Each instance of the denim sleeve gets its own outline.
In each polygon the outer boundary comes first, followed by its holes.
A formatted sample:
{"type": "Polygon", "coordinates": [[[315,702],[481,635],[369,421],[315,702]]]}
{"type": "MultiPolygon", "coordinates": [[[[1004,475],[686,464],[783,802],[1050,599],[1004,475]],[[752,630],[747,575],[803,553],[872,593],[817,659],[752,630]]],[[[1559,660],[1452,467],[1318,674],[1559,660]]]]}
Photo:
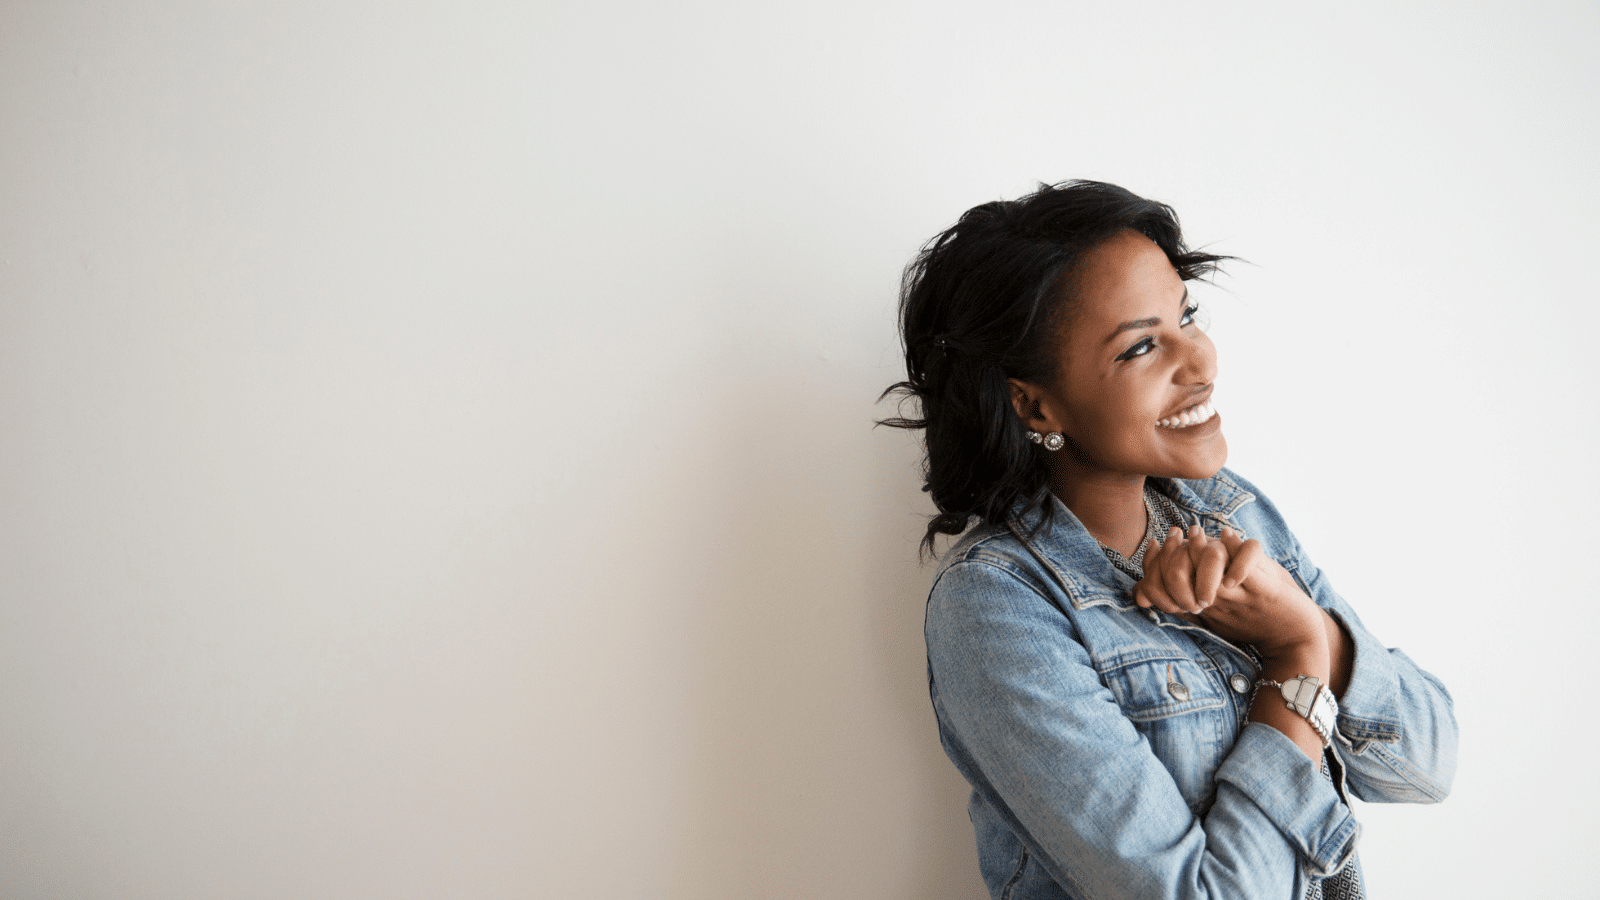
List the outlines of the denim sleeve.
{"type": "Polygon", "coordinates": [[[1365,629],[1352,607],[1338,595],[1296,542],[1296,575],[1313,599],[1343,625],[1353,643],[1354,657],[1350,681],[1340,701],[1338,752],[1346,770],[1346,782],[1356,797],[1369,802],[1439,802],[1449,793],[1456,766],[1457,729],[1451,696],[1439,680],[1417,666],[1401,650],[1386,648],[1365,629]]]}
{"type": "Polygon", "coordinates": [[[1011,829],[1058,883],[1078,895],[1103,900],[1165,898],[1290,898],[1304,886],[1304,876],[1336,872],[1353,854],[1360,828],[1330,782],[1292,741],[1268,725],[1248,724],[1216,774],[1216,798],[1202,819],[1190,810],[1173,779],[1101,681],[1070,620],[1020,574],[996,564],[969,560],[955,563],[940,576],[930,600],[926,626],[932,694],[946,750],[974,788],[999,810],[1011,829]]]}

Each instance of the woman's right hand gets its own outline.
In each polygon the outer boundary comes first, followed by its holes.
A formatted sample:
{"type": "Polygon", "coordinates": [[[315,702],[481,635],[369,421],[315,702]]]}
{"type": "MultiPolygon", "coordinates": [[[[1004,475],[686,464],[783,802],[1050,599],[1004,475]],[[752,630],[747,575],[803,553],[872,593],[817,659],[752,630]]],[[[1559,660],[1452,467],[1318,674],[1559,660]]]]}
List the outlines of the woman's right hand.
{"type": "Polygon", "coordinates": [[[1192,526],[1188,533],[1175,526],[1170,528],[1164,544],[1151,539],[1146,547],[1143,562],[1144,577],[1134,586],[1135,600],[1140,607],[1160,609],[1173,614],[1191,618],[1213,605],[1230,563],[1229,550],[1223,542],[1209,538],[1198,526],[1192,526]]]}

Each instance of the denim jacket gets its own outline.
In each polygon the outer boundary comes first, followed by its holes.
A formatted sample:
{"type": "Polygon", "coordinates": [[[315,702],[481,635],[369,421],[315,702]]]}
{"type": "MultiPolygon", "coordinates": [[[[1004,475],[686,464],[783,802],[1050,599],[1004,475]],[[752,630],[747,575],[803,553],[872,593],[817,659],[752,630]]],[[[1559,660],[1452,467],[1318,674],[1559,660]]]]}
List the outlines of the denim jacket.
{"type": "Polygon", "coordinates": [[[1225,468],[1210,480],[1151,480],[1215,538],[1224,525],[1260,542],[1314,600],[1344,626],[1354,645],[1349,688],[1340,697],[1331,779],[1280,731],[1245,719],[1258,668],[1248,652],[1183,619],[1133,604],[1133,580],[1114,568],[1082,524],[1057,500],[1053,522],[1030,537],[1031,521],[976,527],[945,555],[930,595],[926,621],[930,690],[944,749],[973,788],[969,805],[983,877],[994,898],[1075,898],[1079,900],[1210,898],[1291,900],[1352,860],[1360,831],[1342,792],[1370,802],[1439,802],[1453,779],[1457,735],[1450,696],[1442,684],[1399,651],[1382,647],[1306,555],[1275,508],[1251,485],[1225,468]]]}

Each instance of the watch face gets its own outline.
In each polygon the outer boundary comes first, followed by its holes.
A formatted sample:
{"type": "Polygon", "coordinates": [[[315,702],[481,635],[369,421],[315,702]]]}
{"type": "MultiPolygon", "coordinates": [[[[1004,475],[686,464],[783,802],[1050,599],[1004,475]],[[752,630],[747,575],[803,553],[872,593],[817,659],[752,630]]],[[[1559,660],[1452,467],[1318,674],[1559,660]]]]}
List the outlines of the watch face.
{"type": "Polygon", "coordinates": [[[1319,680],[1313,677],[1303,676],[1297,676],[1284,684],[1281,690],[1286,701],[1295,711],[1304,716],[1310,716],[1312,706],[1318,695],[1319,680]]]}

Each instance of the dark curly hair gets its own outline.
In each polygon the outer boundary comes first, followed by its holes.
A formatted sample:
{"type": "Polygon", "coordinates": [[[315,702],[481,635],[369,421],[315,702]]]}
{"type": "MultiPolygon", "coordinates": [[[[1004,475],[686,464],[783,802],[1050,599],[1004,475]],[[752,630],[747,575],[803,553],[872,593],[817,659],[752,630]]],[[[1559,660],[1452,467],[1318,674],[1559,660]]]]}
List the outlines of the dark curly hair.
{"type": "Polygon", "coordinates": [[[959,535],[977,518],[980,522],[1005,523],[1020,501],[1024,511],[1043,510],[1040,526],[1051,519],[1046,468],[1012,406],[1007,378],[1047,384],[1057,377],[1059,337],[1080,297],[1072,296],[1072,276],[1086,254],[1117,233],[1133,229],[1158,245],[1184,281],[1207,276],[1227,257],[1187,249],[1174,210],[1109,183],[1076,180],[1047,185],[1020,199],[986,203],[968,210],[955,225],[928,241],[903,273],[900,303],[900,325],[908,378],[887,388],[879,399],[894,394],[916,401],[922,417],[895,416],[879,422],[894,427],[925,430],[924,490],[930,493],[937,511],[927,526],[922,548],[931,553],[938,534],[959,535]]]}

